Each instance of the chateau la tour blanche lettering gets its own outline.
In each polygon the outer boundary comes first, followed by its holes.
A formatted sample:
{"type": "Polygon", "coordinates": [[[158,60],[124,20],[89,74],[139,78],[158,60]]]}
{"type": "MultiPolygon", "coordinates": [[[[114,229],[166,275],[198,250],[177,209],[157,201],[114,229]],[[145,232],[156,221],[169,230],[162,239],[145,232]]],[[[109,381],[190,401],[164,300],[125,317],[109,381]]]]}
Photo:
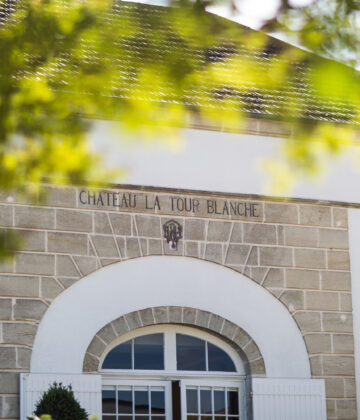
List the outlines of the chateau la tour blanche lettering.
{"type": "Polygon", "coordinates": [[[79,193],[79,202],[82,207],[112,208],[124,211],[130,211],[149,212],[159,214],[170,214],[197,215],[201,217],[210,216],[229,218],[259,218],[261,206],[259,203],[229,199],[198,197],[198,198],[176,195],[156,194],[140,192],[108,191],[97,191],[81,190],[79,193]]]}

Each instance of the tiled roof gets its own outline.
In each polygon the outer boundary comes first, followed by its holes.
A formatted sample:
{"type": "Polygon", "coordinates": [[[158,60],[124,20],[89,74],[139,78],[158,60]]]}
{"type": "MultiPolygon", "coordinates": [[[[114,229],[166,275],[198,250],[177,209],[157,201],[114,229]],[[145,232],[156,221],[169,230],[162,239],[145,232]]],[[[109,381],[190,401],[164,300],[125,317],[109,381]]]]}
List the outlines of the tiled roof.
{"type": "MultiPolygon", "coordinates": [[[[220,36],[213,38],[213,45],[197,43],[195,33],[193,43],[190,36],[182,43],[179,33],[172,29],[174,16],[173,9],[136,3],[116,2],[106,21],[115,23],[119,17],[130,19],[138,29],[135,37],[123,36],[114,47],[120,47],[122,53],[113,59],[117,74],[117,79],[114,83],[114,95],[125,100],[129,96],[141,98],[145,93],[148,100],[167,103],[183,103],[193,110],[203,107],[206,99],[206,106],[216,110],[224,106],[243,109],[247,114],[261,118],[281,119],[293,115],[300,116],[306,120],[325,121],[341,123],[357,123],[356,116],[359,110],[354,105],[332,95],[319,97],[315,93],[310,83],[311,71],[308,64],[314,56],[308,53],[300,60],[290,61],[287,54],[282,55],[282,51],[296,48],[268,36],[265,46],[249,47],[246,42],[247,36],[251,37],[256,31],[207,13],[206,17],[216,23],[220,36]],[[140,88],[135,82],[139,71],[139,66],[144,65],[149,58],[149,54],[158,61],[167,58],[173,54],[181,55],[176,59],[191,62],[196,72],[204,76],[204,83],[188,84],[180,91],[172,86],[171,78],[165,78],[166,82],[162,85],[152,88],[151,83],[140,88]],[[276,87],[263,83],[263,76],[272,64],[287,64],[291,70],[291,79],[276,87]],[[209,62],[217,67],[224,78],[223,83],[206,80],[206,66],[209,62]],[[251,78],[247,77],[245,67],[253,63],[253,74],[251,78]],[[148,40],[151,33],[156,33],[158,40],[149,46],[148,40]],[[137,66],[134,66],[134,56],[136,60],[137,66]],[[223,35],[231,34],[230,38],[223,35]]],[[[14,9],[15,0],[8,0],[0,4],[0,20],[14,9]]],[[[87,61],[96,59],[96,53],[88,47],[83,51],[82,60],[87,61]]],[[[194,30],[192,26],[183,17],[181,23],[183,32],[194,30]]],[[[62,71],[61,66],[57,63],[58,68],[53,71],[62,71]]],[[[64,5],[65,1],[59,0],[59,4],[64,5]]]]}

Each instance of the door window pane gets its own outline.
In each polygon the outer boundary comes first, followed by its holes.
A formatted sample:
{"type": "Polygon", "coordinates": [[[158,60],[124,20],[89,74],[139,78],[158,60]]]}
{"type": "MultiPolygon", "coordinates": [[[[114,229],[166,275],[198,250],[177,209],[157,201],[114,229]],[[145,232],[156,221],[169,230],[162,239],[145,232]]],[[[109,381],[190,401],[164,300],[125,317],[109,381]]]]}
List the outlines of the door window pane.
{"type": "Polygon", "coordinates": [[[103,390],[102,393],[102,397],[103,413],[116,413],[116,395],[115,390],[103,390]]]}
{"type": "Polygon", "coordinates": [[[211,390],[211,388],[206,388],[208,389],[201,388],[200,391],[200,406],[201,414],[211,414],[212,412],[211,390]]]}
{"type": "Polygon", "coordinates": [[[164,353],[163,334],[161,333],[159,334],[152,334],[139,337],[134,339],[134,369],[164,369],[164,353]]]}
{"type": "Polygon", "coordinates": [[[215,389],[214,392],[214,410],[215,414],[225,414],[225,390],[223,389],[215,389]]]}
{"type": "Polygon", "coordinates": [[[228,414],[231,415],[238,415],[239,413],[239,406],[238,391],[236,390],[229,390],[227,391],[228,399],[227,403],[228,407],[228,414]]]}
{"type": "Polygon", "coordinates": [[[204,371],[206,370],[205,347],[206,341],[191,336],[180,334],[176,334],[176,343],[177,365],[177,370],[185,370],[204,371]]]}
{"type": "Polygon", "coordinates": [[[138,414],[149,413],[149,407],[148,390],[145,388],[138,389],[140,388],[136,387],[135,388],[135,393],[134,391],[135,397],[135,414],[138,414]]]}
{"type": "Polygon", "coordinates": [[[187,411],[189,413],[198,413],[198,391],[195,387],[195,389],[189,389],[189,387],[186,391],[186,395],[187,411]]]}
{"type": "Polygon", "coordinates": [[[226,352],[214,345],[208,342],[208,370],[211,371],[236,372],[235,366],[233,362],[226,352]]]}
{"type": "Polygon", "coordinates": [[[151,414],[165,414],[165,394],[164,390],[160,388],[159,390],[152,390],[151,393],[151,414]]]}
{"type": "Polygon", "coordinates": [[[118,413],[121,414],[125,414],[132,413],[132,391],[131,387],[119,387],[118,390],[118,413]]]}
{"type": "Polygon", "coordinates": [[[131,340],[117,346],[110,351],[107,355],[102,365],[103,369],[132,369],[132,345],[131,340]]]}

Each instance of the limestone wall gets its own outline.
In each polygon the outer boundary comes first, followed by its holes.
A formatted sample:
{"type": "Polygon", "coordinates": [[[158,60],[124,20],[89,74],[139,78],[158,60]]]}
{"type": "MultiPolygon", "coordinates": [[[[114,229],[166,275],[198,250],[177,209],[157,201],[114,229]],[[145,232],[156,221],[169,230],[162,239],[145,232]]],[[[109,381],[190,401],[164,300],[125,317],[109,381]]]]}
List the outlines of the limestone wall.
{"type": "MultiPolygon", "coordinates": [[[[328,419],[356,419],[356,412],[350,266],[348,247],[347,210],[339,206],[301,202],[280,203],[251,197],[224,196],[202,193],[190,194],[180,191],[169,191],[113,189],[90,191],[86,188],[48,188],[47,202],[25,203],[15,196],[0,196],[0,226],[18,230],[24,240],[21,251],[17,252],[13,261],[0,266],[0,419],[18,419],[18,372],[29,370],[32,344],[41,318],[54,298],[81,278],[103,266],[128,259],[156,255],[178,255],[210,261],[230,268],[244,274],[270,292],[286,306],[301,330],[308,350],[313,377],[326,378],[328,419]],[[183,229],[176,250],[172,250],[164,237],[163,225],[170,220],[176,220],[183,229]]],[[[259,307],[259,323],[264,315],[259,307]]]]}

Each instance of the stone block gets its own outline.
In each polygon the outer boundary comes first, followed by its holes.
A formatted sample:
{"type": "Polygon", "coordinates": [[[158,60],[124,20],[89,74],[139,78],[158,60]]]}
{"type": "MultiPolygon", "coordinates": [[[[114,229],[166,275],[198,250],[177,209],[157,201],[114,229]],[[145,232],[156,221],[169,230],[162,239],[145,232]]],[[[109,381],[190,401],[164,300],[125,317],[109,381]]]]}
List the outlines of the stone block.
{"type": "Polygon", "coordinates": [[[168,308],[169,314],[169,322],[172,323],[181,323],[182,321],[182,308],[180,307],[171,306],[168,308]]]}
{"type": "Polygon", "coordinates": [[[129,327],[129,331],[142,327],[142,325],[140,317],[138,312],[136,311],[125,315],[126,321],[129,327]]]}
{"type": "Polygon", "coordinates": [[[14,347],[1,347],[0,345],[0,369],[10,369],[15,368],[17,367],[16,360],[16,348],[14,347]]]}
{"type": "MultiPolygon", "coordinates": [[[[109,234],[111,235],[113,234],[109,220],[108,214],[106,213],[94,212],[94,229],[95,233],[105,234],[109,234]]],[[[129,223],[131,223],[130,218],[130,216],[126,216],[129,217],[129,223]]]]}
{"type": "Polygon", "coordinates": [[[286,305],[290,312],[293,312],[299,309],[304,309],[304,292],[300,290],[286,290],[280,295],[280,300],[286,305]]]}
{"type": "Polygon", "coordinates": [[[279,288],[283,288],[284,286],[284,271],[283,269],[271,268],[268,273],[263,283],[264,288],[272,287],[279,288]]]}
{"type": "Polygon", "coordinates": [[[18,344],[32,346],[37,329],[37,326],[32,324],[26,323],[14,323],[8,322],[10,323],[3,323],[3,341],[9,344],[18,344]]]}
{"type": "Polygon", "coordinates": [[[336,410],[337,418],[343,420],[357,420],[357,413],[356,400],[354,399],[338,399],[340,400],[336,400],[336,410]]]}
{"type": "Polygon", "coordinates": [[[30,369],[31,353],[32,353],[31,349],[19,347],[15,350],[17,350],[17,364],[19,368],[25,369],[29,370],[30,369]]]}
{"type": "Polygon", "coordinates": [[[143,326],[151,325],[155,324],[155,321],[153,313],[152,308],[148,308],[139,311],[139,315],[143,326]]]}
{"type": "Polygon", "coordinates": [[[46,208],[38,207],[18,206],[14,206],[15,218],[15,226],[20,227],[30,228],[45,229],[55,229],[55,210],[46,208]]]}
{"type": "Polygon", "coordinates": [[[86,234],[76,233],[49,232],[48,232],[48,251],[51,252],[79,255],[88,255],[88,240],[86,234]]]}
{"type": "Polygon", "coordinates": [[[331,208],[327,206],[309,205],[300,205],[300,223],[304,225],[325,226],[331,226],[331,208]]]}
{"type": "Polygon", "coordinates": [[[123,259],[124,258],[125,258],[126,253],[125,246],[125,238],[121,237],[116,237],[116,241],[118,245],[118,248],[123,259]]]}
{"type": "Polygon", "coordinates": [[[130,236],[132,235],[131,222],[131,217],[130,215],[122,214],[109,213],[109,215],[112,227],[115,234],[116,235],[126,236],[130,236]]]}
{"type": "Polygon", "coordinates": [[[331,351],[331,335],[329,334],[320,334],[316,333],[318,334],[308,334],[304,336],[305,341],[308,351],[311,354],[324,353],[330,353],[331,351]]]}
{"type": "Polygon", "coordinates": [[[142,237],[153,238],[161,238],[162,236],[162,228],[160,225],[160,219],[159,217],[147,216],[140,216],[136,215],[135,218],[137,228],[138,236],[142,237]]]}
{"type": "MultiPolygon", "coordinates": [[[[245,274],[257,283],[260,284],[262,283],[266,274],[268,269],[264,267],[251,267],[251,271],[249,274],[245,273],[243,274],[245,274]]],[[[278,269],[273,269],[276,270],[278,269]]],[[[279,276],[274,276],[277,277],[279,276]]],[[[273,281],[272,279],[271,282],[273,281]]]]}
{"type": "Polygon", "coordinates": [[[185,236],[185,240],[202,241],[206,240],[205,239],[205,231],[206,223],[204,220],[194,219],[186,219],[185,222],[184,230],[185,236]]]}
{"type": "Polygon", "coordinates": [[[334,227],[338,227],[347,228],[348,226],[348,216],[347,209],[345,208],[341,208],[333,207],[333,225],[334,227]]]}
{"type": "Polygon", "coordinates": [[[10,299],[0,299],[0,319],[3,320],[11,320],[12,318],[12,300],[10,299]]]}
{"type": "Polygon", "coordinates": [[[345,392],[345,397],[348,398],[355,398],[356,396],[356,383],[355,378],[344,378],[345,392]]]}
{"type": "Polygon", "coordinates": [[[275,225],[257,224],[249,224],[243,224],[244,234],[244,243],[261,244],[271,244],[275,245],[277,241],[276,236],[276,229],[275,225]]]}
{"type": "Polygon", "coordinates": [[[20,405],[19,398],[17,395],[5,395],[1,397],[0,398],[0,408],[1,418],[14,419],[18,419],[20,416],[19,409],[20,405]]]}
{"type": "Polygon", "coordinates": [[[41,280],[41,290],[40,294],[42,298],[43,297],[47,299],[53,299],[64,290],[54,278],[48,277],[42,277],[41,280]]]}
{"type": "Polygon", "coordinates": [[[354,339],[352,334],[334,334],[333,337],[333,343],[334,353],[345,354],[353,354],[354,352],[354,339]]]}
{"type": "Polygon", "coordinates": [[[294,224],[298,224],[298,210],[297,205],[293,204],[281,203],[265,203],[264,207],[265,217],[265,222],[287,223],[294,224]]]}
{"type": "Polygon", "coordinates": [[[322,376],[323,374],[322,356],[312,356],[309,358],[310,362],[312,376],[322,376]]]}
{"type": "Polygon", "coordinates": [[[14,272],[14,258],[9,258],[11,259],[8,259],[0,261],[0,273],[10,273],[14,272]]]}
{"type": "Polygon", "coordinates": [[[79,280],[77,278],[61,277],[57,277],[57,279],[60,283],[65,289],[71,286],[79,280]]]}
{"type": "Polygon", "coordinates": [[[14,276],[0,275],[0,296],[20,296],[29,297],[38,296],[39,290],[39,277],[23,276],[14,276]]]}
{"type": "Polygon", "coordinates": [[[295,249],[295,267],[312,268],[319,268],[321,269],[326,268],[326,252],[322,250],[307,249],[299,249],[295,249]]]}
{"type": "Polygon", "coordinates": [[[93,235],[92,234],[91,239],[95,247],[97,255],[101,258],[121,258],[121,256],[118,251],[114,237],[110,236],[93,235]]]}
{"type": "Polygon", "coordinates": [[[4,226],[8,227],[13,226],[13,207],[9,205],[1,205],[0,208],[0,226],[4,226]]]}
{"type": "Polygon", "coordinates": [[[347,333],[352,333],[353,329],[352,315],[348,313],[344,313],[324,312],[322,315],[324,331],[335,332],[347,333]]]}
{"type": "Polygon", "coordinates": [[[231,322],[227,320],[225,320],[222,326],[221,333],[221,335],[231,340],[232,340],[234,336],[237,331],[237,326],[231,322]]]}
{"type": "Polygon", "coordinates": [[[118,336],[122,335],[129,331],[129,327],[124,317],[119,317],[119,318],[115,320],[111,323],[116,332],[118,336]]]}
{"type": "Polygon", "coordinates": [[[318,247],[318,229],[314,228],[307,227],[285,226],[284,229],[284,239],[285,245],[297,246],[298,247],[318,247]]]}
{"type": "Polygon", "coordinates": [[[18,273],[30,274],[37,275],[35,274],[44,275],[55,275],[55,256],[47,254],[25,253],[16,253],[15,264],[17,274],[18,273]]]}
{"type": "Polygon", "coordinates": [[[260,247],[260,266],[285,266],[290,267],[293,265],[292,250],[291,248],[269,247],[260,247]]]}
{"type": "Polygon", "coordinates": [[[321,331],[321,314],[318,312],[314,312],[298,311],[300,312],[296,312],[293,316],[299,327],[302,332],[316,332],[321,331]]]}
{"type": "Polygon", "coordinates": [[[325,386],[326,394],[327,398],[344,398],[345,396],[344,379],[342,378],[331,377],[329,378],[325,378],[325,386]]]}
{"type": "Polygon", "coordinates": [[[90,353],[95,356],[100,357],[103,353],[105,350],[106,346],[102,340],[99,337],[95,336],[91,342],[87,350],[90,353]]]}
{"type": "Polygon", "coordinates": [[[117,336],[111,324],[107,324],[99,331],[98,332],[96,335],[102,339],[102,341],[103,341],[108,344],[116,338],[117,336]]]}
{"type": "Polygon", "coordinates": [[[99,365],[99,359],[96,357],[88,353],[86,353],[83,364],[83,368],[84,372],[94,372],[98,373],[99,365]]]}
{"type": "Polygon", "coordinates": [[[228,248],[227,254],[226,257],[226,264],[233,265],[231,264],[239,265],[244,264],[246,261],[248,254],[250,250],[250,246],[248,245],[236,244],[230,244],[228,248]]]}
{"type": "Polygon", "coordinates": [[[352,297],[350,293],[339,293],[340,303],[340,310],[344,312],[347,311],[351,312],[352,310],[352,297]]]}
{"type": "Polygon", "coordinates": [[[32,299],[16,299],[16,302],[14,306],[14,319],[19,320],[40,320],[44,314],[47,309],[47,305],[40,300],[32,299]]]}
{"type": "MultiPolygon", "coordinates": [[[[213,221],[210,221],[208,227],[207,241],[212,242],[228,242],[231,229],[232,222],[213,221]]],[[[237,222],[236,225],[240,225],[237,222]]]]}
{"type": "Polygon", "coordinates": [[[183,322],[186,324],[194,325],[196,321],[196,310],[192,308],[183,308],[183,322]]]}
{"type": "Polygon", "coordinates": [[[338,293],[333,292],[321,291],[306,291],[306,309],[315,310],[339,310],[339,298],[338,293]]]}
{"type": "Polygon", "coordinates": [[[342,270],[350,270],[350,263],[349,254],[348,252],[338,251],[327,251],[328,259],[328,267],[329,269],[342,270]]]}
{"type": "Polygon", "coordinates": [[[73,277],[79,277],[79,273],[72,259],[67,255],[56,255],[56,275],[58,276],[73,277]]]}
{"type": "Polygon", "coordinates": [[[89,274],[94,271],[98,268],[97,262],[97,258],[96,257],[78,256],[73,256],[74,260],[79,269],[83,276],[89,274]]]}
{"type": "Polygon", "coordinates": [[[230,242],[233,243],[243,243],[243,224],[238,222],[236,223],[234,223],[233,226],[231,233],[230,242]]]}
{"type": "Polygon", "coordinates": [[[16,372],[0,372],[0,393],[3,394],[15,394],[19,393],[19,377],[18,379],[19,374],[16,372]]]}
{"type": "Polygon", "coordinates": [[[153,239],[149,239],[148,242],[148,254],[151,255],[161,255],[163,254],[162,245],[162,240],[153,239]]]}
{"type": "Polygon", "coordinates": [[[244,350],[249,362],[251,362],[259,359],[262,357],[259,350],[257,346],[254,342],[253,340],[250,340],[243,350],[244,350]]]}
{"type": "Polygon", "coordinates": [[[136,238],[129,238],[127,237],[125,241],[126,247],[126,252],[125,254],[127,258],[135,258],[141,256],[141,253],[138,239],[136,238]]]}
{"type": "Polygon", "coordinates": [[[351,281],[350,272],[324,271],[320,273],[321,275],[321,281],[322,289],[327,290],[347,291],[351,291],[351,281]]]}
{"type": "Polygon", "coordinates": [[[186,241],[185,244],[185,255],[189,257],[200,258],[202,258],[202,255],[200,255],[199,248],[199,243],[194,241],[195,242],[190,241],[186,241]]]}
{"type": "Polygon", "coordinates": [[[196,312],[196,325],[203,328],[207,328],[210,320],[210,313],[206,311],[202,311],[198,310],[196,312]]]}
{"type": "Polygon", "coordinates": [[[326,403],[327,419],[335,419],[336,417],[336,413],[335,400],[326,399],[326,403]]]}
{"type": "Polygon", "coordinates": [[[168,307],[163,306],[161,307],[157,307],[153,308],[153,310],[154,318],[156,323],[167,323],[169,322],[169,318],[168,307]]]}
{"type": "Polygon", "coordinates": [[[302,269],[286,269],[286,288],[307,289],[320,289],[320,276],[319,271],[302,269]]]}
{"type": "Polygon", "coordinates": [[[218,263],[222,263],[222,245],[220,244],[211,244],[207,243],[206,246],[205,255],[205,259],[209,261],[212,261],[218,263]]]}
{"type": "Polygon", "coordinates": [[[242,349],[248,344],[251,339],[247,333],[243,330],[241,328],[237,328],[234,335],[232,340],[242,349]]]}
{"type": "Polygon", "coordinates": [[[323,355],[323,371],[325,375],[334,376],[350,376],[355,375],[355,369],[354,360],[353,356],[341,356],[323,355]]]}
{"type": "Polygon", "coordinates": [[[348,249],[349,245],[348,238],[348,233],[346,230],[328,229],[319,229],[319,246],[325,248],[348,249]]]}
{"type": "Polygon", "coordinates": [[[71,210],[61,209],[56,209],[56,228],[60,230],[82,232],[92,232],[93,228],[92,216],[91,212],[71,210]]]}
{"type": "Polygon", "coordinates": [[[45,186],[46,200],[47,205],[51,206],[68,207],[76,207],[77,201],[77,191],[75,187],[56,186],[56,187],[48,185],[49,186],[45,186]]]}
{"type": "Polygon", "coordinates": [[[46,233],[43,231],[36,231],[18,230],[17,233],[19,233],[21,239],[20,250],[27,251],[45,251],[46,233]]]}
{"type": "Polygon", "coordinates": [[[212,313],[210,318],[209,325],[209,329],[215,332],[221,333],[220,332],[221,330],[224,322],[223,318],[213,314],[212,313]]]}
{"type": "Polygon", "coordinates": [[[265,370],[265,366],[263,358],[260,358],[255,361],[251,361],[250,366],[250,371],[251,375],[258,376],[265,376],[266,371],[265,370]]]}

